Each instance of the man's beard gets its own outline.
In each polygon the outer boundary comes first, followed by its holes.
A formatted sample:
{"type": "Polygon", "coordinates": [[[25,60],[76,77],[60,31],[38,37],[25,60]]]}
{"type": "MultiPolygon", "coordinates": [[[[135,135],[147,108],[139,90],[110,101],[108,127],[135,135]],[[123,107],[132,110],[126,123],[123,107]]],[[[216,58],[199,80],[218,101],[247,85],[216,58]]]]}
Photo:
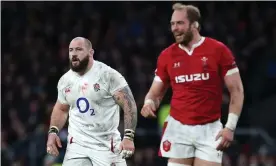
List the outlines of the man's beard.
{"type": "Polygon", "coordinates": [[[183,37],[182,41],[177,41],[178,43],[183,45],[186,46],[191,42],[193,38],[193,34],[191,30],[191,26],[189,26],[189,30],[188,28],[187,32],[184,33],[184,37],[183,37]]]}
{"type": "Polygon", "coordinates": [[[73,71],[78,72],[82,72],[86,70],[89,62],[89,56],[87,55],[84,59],[80,61],[78,58],[72,58],[72,59],[70,62],[70,67],[73,71]],[[77,60],[79,61],[79,64],[75,66],[72,64],[72,60],[77,60]]]}

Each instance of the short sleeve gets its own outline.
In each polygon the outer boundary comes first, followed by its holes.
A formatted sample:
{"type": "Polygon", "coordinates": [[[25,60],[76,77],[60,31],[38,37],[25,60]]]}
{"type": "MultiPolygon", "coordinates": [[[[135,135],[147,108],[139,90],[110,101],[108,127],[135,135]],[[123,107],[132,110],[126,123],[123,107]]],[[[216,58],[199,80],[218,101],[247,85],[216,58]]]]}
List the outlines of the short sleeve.
{"type": "Polygon", "coordinates": [[[111,95],[114,95],[115,92],[127,86],[128,86],[128,84],[124,77],[117,71],[113,69],[110,69],[109,74],[108,72],[109,80],[110,80],[109,83],[109,91],[111,95]]]}
{"type": "Polygon", "coordinates": [[[66,88],[64,88],[65,86],[65,82],[64,77],[61,77],[59,81],[57,86],[58,94],[58,98],[57,100],[62,104],[68,104],[68,102],[66,100],[65,96],[65,92],[66,88]]]}
{"type": "Polygon", "coordinates": [[[157,67],[155,71],[155,76],[154,81],[162,82],[164,83],[168,83],[169,81],[169,77],[167,69],[167,59],[166,61],[167,54],[165,49],[159,56],[157,62],[157,67]]]}
{"type": "Polygon", "coordinates": [[[239,72],[239,70],[236,64],[235,59],[232,53],[228,47],[223,44],[222,45],[221,49],[220,54],[221,52],[219,63],[221,72],[221,76],[222,78],[226,76],[231,75],[235,73],[239,72]]]}

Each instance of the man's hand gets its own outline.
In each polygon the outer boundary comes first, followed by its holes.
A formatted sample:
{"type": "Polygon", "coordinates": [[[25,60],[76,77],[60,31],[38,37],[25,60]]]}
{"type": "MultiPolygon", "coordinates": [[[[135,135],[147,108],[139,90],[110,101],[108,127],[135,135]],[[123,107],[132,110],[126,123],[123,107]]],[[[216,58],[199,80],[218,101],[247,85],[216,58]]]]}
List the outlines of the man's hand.
{"type": "Polygon", "coordinates": [[[47,153],[53,156],[58,156],[59,154],[59,152],[57,146],[60,148],[62,147],[60,139],[57,135],[58,134],[53,133],[49,133],[48,135],[47,148],[47,153]]]}
{"type": "Polygon", "coordinates": [[[150,103],[145,103],[145,104],[142,109],[141,112],[142,116],[146,118],[152,118],[150,117],[156,118],[155,111],[156,113],[156,108],[154,102],[150,103]]]}
{"type": "Polygon", "coordinates": [[[123,159],[131,157],[134,153],[135,149],[134,142],[128,139],[124,138],[120,145],[120,152],[121,150],[120,154],[122,154],[123,159]]]}
{"type": "Polygon", "coordinates": [[[216,149],[222,151],[228,148],[231,144],[233,140],[234,136],[234,132],[231,130],[227,128],[225,128],[221,130],[218,134],[216,138],[216,142],[221,136],[222,138],[220,144],[218,145],[216,149]]]}
{"type": "Polygon", "coordinates": [[[156,79],[153,82],[151,87],[145,98],[145,102],[143,107],[141,111],[142,116],[146,118],[156,118],[156,116],[155,114],[169,86],[170,85],[166,83],[164,84],[161,80],[161,82],[157,79],[158,80],[157,82],[156,79]]]}

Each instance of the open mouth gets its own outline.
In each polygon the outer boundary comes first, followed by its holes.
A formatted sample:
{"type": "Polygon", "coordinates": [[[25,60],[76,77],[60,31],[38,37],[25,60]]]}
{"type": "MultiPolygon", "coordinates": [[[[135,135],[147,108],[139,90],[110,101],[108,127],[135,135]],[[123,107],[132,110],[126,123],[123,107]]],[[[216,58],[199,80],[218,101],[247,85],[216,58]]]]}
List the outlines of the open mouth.
{"type": "Polygon", "coordinates": [[[176,39],[177,38],[179,38],[183,37],[183,34],[175,34],[176,39]]]}
{"type": "Polygon", "coordinates": [[[76,62],[80,60],[79,59],[74,57],[73,59],[72,57],[72,62],[76,62]]]}
{"type": "Polygon", "coordinates": [[[79,62],[79,60],[77,59],[72,59],[72,63],[73,65],[77,65],[79,62]]]}

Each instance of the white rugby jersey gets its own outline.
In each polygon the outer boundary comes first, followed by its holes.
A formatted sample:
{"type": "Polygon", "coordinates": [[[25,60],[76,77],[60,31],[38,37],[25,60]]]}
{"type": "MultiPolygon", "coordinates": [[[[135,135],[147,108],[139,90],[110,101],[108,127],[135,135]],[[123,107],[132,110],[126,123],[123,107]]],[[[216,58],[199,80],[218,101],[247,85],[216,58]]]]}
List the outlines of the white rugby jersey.
{"type": "Polygon", "coordinates": [[[118,130],[120,116],[119,115],[120,110],[119,105],[116,104],[112,96],[118,90],[122,89],[128,85],[124,77],[120,73],[103,63],[95,60],[91,68],[88,72],[81,76],[71,70],[70,70],[61,77],[58,83],[58,101],[64,104],[70,105],[69,115],[68,142],[73,136],[72,142],[77,143],[85,147],[92,148],[98,150],[110,150],[119,144],[121,140],[120,134],[118,130]]]}

